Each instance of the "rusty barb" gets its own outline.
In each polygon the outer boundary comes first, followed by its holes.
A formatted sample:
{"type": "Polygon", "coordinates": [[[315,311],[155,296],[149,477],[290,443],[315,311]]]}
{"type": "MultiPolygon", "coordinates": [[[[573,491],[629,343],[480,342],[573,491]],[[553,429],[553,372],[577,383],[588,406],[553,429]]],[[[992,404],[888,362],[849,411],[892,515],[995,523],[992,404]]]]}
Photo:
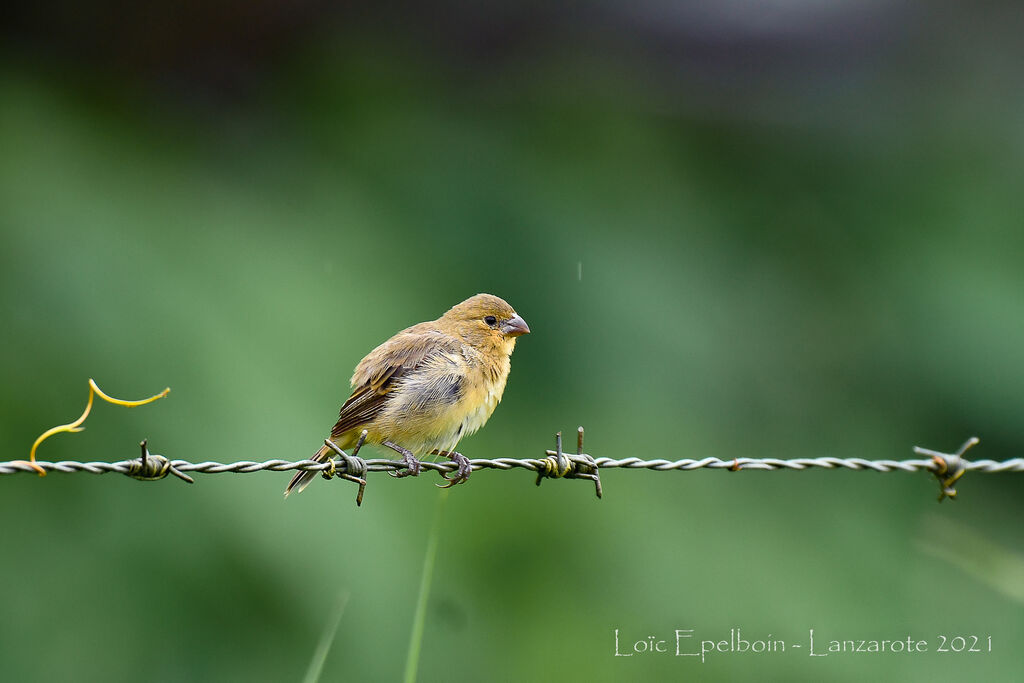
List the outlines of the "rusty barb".
{"type": "Polygon", "coordinates": [[[357,506],[361,506],[367,482],[365,477],[368,470],[366,462],[357,456],[367,437],[369,431],[363,430],[353,450],[352,454],[348,455],[330,439],[325,439],[324,443],[340,457],[345,466],[344,472],[336,472],[336,460],[330,459],[330,468],[321,472],[324,478],[329,480],[333,476],[338,476],[346,480],[359,484],[356,500],[357,506]]]}
{"type": "Polygon", "coordinates": [[[575,456],[567,456],[562,450],[562,431],[556,432],[556,450],[546,450],[546,458],[542,459],[543,467],[539,469],[535,485],[539,486],[544,478],[588,479],[594,482],[597,499],[602,499],[603,491],[597,462],[583,451],[584,437],[584,429],[581,425],[578,429],[577,450],[575,456]]]}
{"type": "Polygon", "coordinates": [[[933,473],[939,481],[940,489],[938,501],[942,502],[946,497],[954,501],[958,493],[953,486],[963,475],[967,470],[963,456],[966,451],[980,442],[980,438],[971,436],[955,454],[948,454],[916,446],[913,449],[915,453],[930,456],[933,462],[933,473]]]}
{"type": "Polygon", "coordinates": [[[141,455],[139,460],[131,461],[125,475],[143,481],[153,481],[161,479],[171,474],[190,484],[194,483],[194,479],[178,470],[167,458],[161,455],[149,453],[147,445],[148,440],[140,441],[141,455]]]}

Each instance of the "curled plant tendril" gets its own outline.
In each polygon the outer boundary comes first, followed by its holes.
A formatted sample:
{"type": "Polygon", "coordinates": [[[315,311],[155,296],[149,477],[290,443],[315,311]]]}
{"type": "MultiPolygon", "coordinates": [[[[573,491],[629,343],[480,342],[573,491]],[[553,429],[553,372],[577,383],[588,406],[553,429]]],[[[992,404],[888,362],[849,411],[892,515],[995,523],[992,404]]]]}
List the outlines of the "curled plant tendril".
{"type": "Polygon", "coordinates": [[[65,432],[76,433],[84,430],[81,426],[89,415],[96,395],[108,403],[128,407],[136,407],[150,403],[166,396],[171,391],[169,387],[155,395],[141,400],[131,401],[114,398],[104,393],[98,386],[93,379],[89,379],[89,395],[87,404],[83,413],[78,419],[70,423],[51,428],[38,437],[31,448],[29,464],[38,472],[40,476],[45,476],[46,472],[42,468],[35,464],[35,458],[36,452],[41,443],[54,434],[65,432]]]}

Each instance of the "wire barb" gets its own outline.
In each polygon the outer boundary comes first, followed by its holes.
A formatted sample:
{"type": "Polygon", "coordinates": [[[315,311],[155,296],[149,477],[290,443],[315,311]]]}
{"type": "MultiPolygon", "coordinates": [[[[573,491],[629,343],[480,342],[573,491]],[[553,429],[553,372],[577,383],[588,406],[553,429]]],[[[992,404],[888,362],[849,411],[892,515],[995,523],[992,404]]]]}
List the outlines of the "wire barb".
{"type": "Polygon", "coordinates": [[[598,463],[590,456],[583,452],[584,427],[578,427],[577,451],[575,459],[565,455],[562,448],[562,431],[556,432],[556,450],[546,450],[547,457],[542,460],[543,467],[538,469],[536,484],[539,487],[544,477],[557,478],[578,478],[589,479],[594,482],[597,499],[602,499],[603,491],[600,479],[598,463]]]}
{"type": "Polygon", "coordinates": [[[330,459],[330,468],[321,473],[325,479],[329,479],[336,474],[342,478],[359,484],[356,500],[357,506],[361,506],[365,489],[367,483],[366,478],[367,466],[365,461],[357,456],[368,435],[368,430],[363,430],[353,450],[352,454],[348,455],[330,439],[325,439],[325,445],[339,455],[345,466],[344,472],[336,473],[336,460],[330,459]]]}
{"type": "Polygon", "coordinates": [[[931,456],[933,465],[933,473],[939,481],[940,489],[938,499],[940,503],[946,498],[956,500],[957,492],[953,486],[963,475],[966,471],[965,461],[962,456],[966,451],[980,442],[980,438],[972,436],[967,440],[955,454],[948,454],[915,446],[913,450],[918,454],[931,456]]]}
{"type": "Polygon", "coordinates": [[[141,456],[139,460],[130,461],[128,471],[124,472],[127,476],[144,481],[153,481],[161,479],[171,474],[190,484],[194,483],[193,479],[180,471],[163,455],[149,453],[147,445],[149,440],[145,439],[140,443],[141,451],[141,456]]]}

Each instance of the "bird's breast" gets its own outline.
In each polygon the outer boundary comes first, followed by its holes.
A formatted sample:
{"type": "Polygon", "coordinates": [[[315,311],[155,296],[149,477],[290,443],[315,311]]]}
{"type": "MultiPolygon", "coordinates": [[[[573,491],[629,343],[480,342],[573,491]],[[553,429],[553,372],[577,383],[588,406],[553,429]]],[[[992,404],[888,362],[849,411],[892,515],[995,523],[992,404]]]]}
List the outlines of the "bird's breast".
{"type": "Polygon", "coordinates": [[[461,353],[437,355],[415,372],[403,377],[398,388],[392,393],[387,407],[377,421],[377,428],[383,436],[417,453],[424,453],[434,449],[453,450],[461,438],[478,430],[486,423],[501,399],[508,375],[509,361],[487,364],[477,358],[467,359],[461,353]]]}
{"type": "Polygon", "coordinates": [[[475,392],[467,394],[464,407],[465,413],[461,422],[460,437],[471,434],[481,428],[486,422],[494,411],[501,399],[507,378],[507,373],[493,381],[485,377],[475,392]]]}

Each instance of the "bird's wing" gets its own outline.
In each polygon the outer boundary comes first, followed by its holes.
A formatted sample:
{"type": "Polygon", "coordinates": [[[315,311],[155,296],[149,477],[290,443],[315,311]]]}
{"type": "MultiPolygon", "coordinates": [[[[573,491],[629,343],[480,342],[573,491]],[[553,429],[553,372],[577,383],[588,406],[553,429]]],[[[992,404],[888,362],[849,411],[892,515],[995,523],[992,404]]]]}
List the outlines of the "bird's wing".
{"type": "Polygon", "coordinates": [[[357,367],[352,379],[354,391],[340,409],[338,421],[332,430],[332,438],[336,438],[353,429],[369,422],[383,410],[389,394],[396,386],[396,380],[417,368],[434,355],[445,353],[459,353],[462,345],[454,338],[435,330],[423,329],[418,325],[397,334],[366,356],[357,367]]]}

